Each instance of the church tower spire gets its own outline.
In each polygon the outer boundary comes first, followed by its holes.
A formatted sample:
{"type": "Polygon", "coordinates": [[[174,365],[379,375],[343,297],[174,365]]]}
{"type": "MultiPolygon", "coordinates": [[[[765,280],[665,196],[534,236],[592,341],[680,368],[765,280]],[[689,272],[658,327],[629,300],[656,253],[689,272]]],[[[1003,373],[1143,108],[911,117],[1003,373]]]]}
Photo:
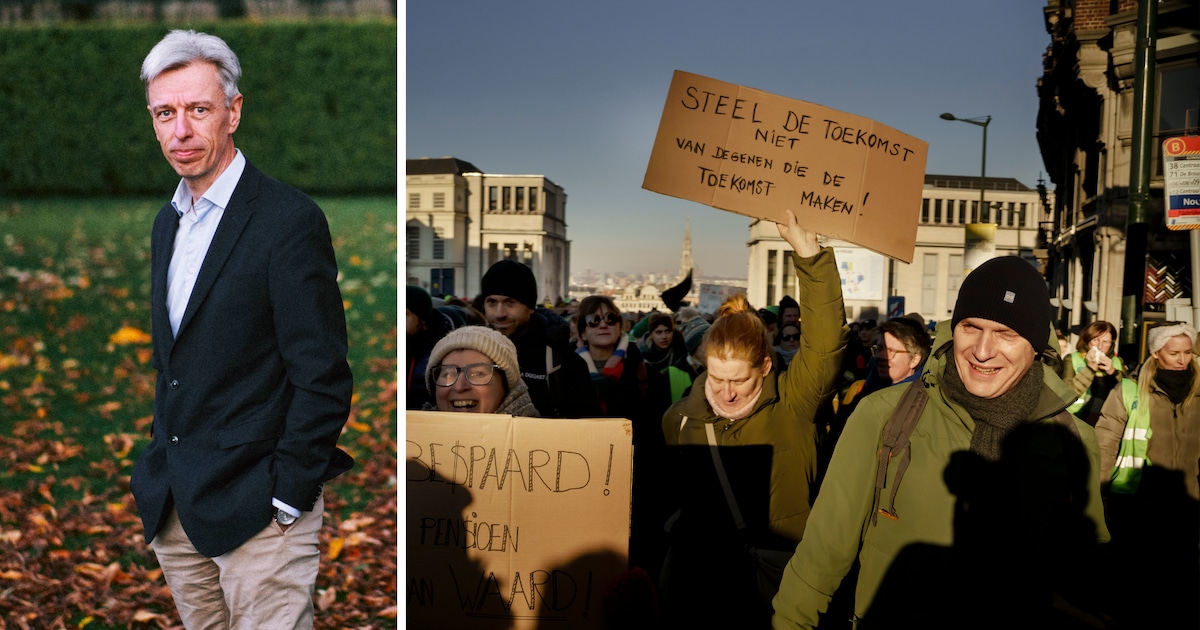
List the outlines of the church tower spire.
{"type": "MultiPolygon", "coordinates": [[[[678,281],[682,281],[690,271],[694,273],[694,263],[692,253],[692,243],[690,233],[690,217],[688,217],[685,229],[679,273],[678,277],[678,281]]],[[[692,278],[696,277],[695,272],[692,278]]]]}

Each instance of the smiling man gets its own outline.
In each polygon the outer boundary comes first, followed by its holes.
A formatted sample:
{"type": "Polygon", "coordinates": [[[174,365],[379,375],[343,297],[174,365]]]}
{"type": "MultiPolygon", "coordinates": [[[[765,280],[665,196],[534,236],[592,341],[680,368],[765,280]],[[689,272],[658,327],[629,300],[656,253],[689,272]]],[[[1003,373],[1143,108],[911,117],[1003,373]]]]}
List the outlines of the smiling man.
{"type": "Polygon", "coordinates": [[[552,334],[551,319],[561,322],[560,328],[565,332],[566,323],[551,311],[537,312],[538,284],[532,270],[526,265],[514,260],[501,260],[491,266],[481,280],[482,309],[490,327],[508,337],[516,348],[518,361],[522,370],[519,376],[525,381],[534,405],[542,417],[571,418],[601,417],[602,412],[586,365],[569,344],[565,334],[560,337],[552,334]]]}
{"type": "Polygon", "coordinates": [[[860,565],[852,617],[863,629],[899,619],[923,619],[912,627],[1017,627],[1006,623],[1037,627],[1055,618],[1047,573],[1028,563],[1027,553],[1042,553],[1032,561],[1083,571],[1084,562],[1057,564],[1055,555],[1076,547],[1034,543],[1009,554],[1014,541],[1059,541],[1060,534],[1079,546],[1106,540],[1098,470],[1099,450],[1092,428],[1065,411],[1076,394],[1039,360],[1044,352],[1057,350],[1047,289],[1041,274],[1019,257],[1002,257],[987,261],[969,274],[961,286],[951,320],[939,325],[931,357],[920,376],[909,385],[885,388],[863,399],[847,422],[808,522],[806,533],[785,573],[773,607],[775,628],[813,628],[826,613],[833,594],[856,560],[860,565]],[[890,417],[918,413],[909,448],[888,451],[883,442],[890,417]],[[986,521],[1001,534],[987,537],[967,527],[985,507],[1003,503],[1002,517],[986,521]],[[925,552],[923,567],[934,567],[943,589],[903,568],[920,552],[925,552]],[[1011,492],[1031,475],[1037,492],[1011,492]]]}

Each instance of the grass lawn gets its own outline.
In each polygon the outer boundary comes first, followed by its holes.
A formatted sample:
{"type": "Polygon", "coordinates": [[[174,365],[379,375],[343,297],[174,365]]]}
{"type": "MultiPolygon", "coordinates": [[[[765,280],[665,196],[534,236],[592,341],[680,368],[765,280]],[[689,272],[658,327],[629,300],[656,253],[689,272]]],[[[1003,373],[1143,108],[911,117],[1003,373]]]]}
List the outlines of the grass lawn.
{"type": "MultiPolygon", "coordinates": [[[[155,375],[150,363],[149,233],[154,216],[165,199],[0,200],[0,620],[22,619],[30,627],[163,627],[179,623],[152,554],[145,545],[127,482],[138,452],[148,441],[155,375]]],[[[317,199],[328,216],[338,260],[349,331],[351,367],[355,376],[355,406],[339,444],[358,460],[355,470],[328,484],[317,627],[395,627],[396,465],[397,205],[394,197],[317,199]]]]}

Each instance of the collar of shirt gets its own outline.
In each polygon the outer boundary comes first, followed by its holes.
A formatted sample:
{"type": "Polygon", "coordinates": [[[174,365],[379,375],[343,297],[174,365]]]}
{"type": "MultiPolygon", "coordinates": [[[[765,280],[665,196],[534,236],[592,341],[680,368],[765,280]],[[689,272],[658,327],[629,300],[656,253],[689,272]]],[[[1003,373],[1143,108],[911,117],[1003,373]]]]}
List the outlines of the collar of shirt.
{"type": "MultiPolygon", "coordinates": [[[[195,208],[199,220],[214,207],[226,208],[238,182],[244,171],[246,161],[240,149],[236,149],[235,157],[231,163],[218,178],[200,198],[210,203],[204,204],[196,203],[195,208]]],[[[193,207],[190,191],[185,181],[181,179],[171,202],[173,207],[180,217],[193,207]]]]}

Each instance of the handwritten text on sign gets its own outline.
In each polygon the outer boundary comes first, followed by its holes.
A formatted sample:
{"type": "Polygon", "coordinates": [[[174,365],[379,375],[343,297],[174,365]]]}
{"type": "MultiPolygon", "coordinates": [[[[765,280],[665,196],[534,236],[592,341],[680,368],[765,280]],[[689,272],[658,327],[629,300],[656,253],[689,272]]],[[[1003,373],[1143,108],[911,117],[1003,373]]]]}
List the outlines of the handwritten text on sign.
{"type": "Polygon", "coordinates": [[[928,143],[866,118],[677,70],[673,78],[643,184],[646,189],[754,217],[783,222],[786,209],[791,209],[809,230],[855,243],[906,262],[913,260],[928,143]]]}
{"type": "Polygon", "coordinates": [[[406,541],[407,619],[413,627],[434,628],[531,628],[548,621],[565,622],[570,627],[599,627],[602,594],[609,581],[627,567],[632,460],[631,426],[628,420],[553,420],[477,414],[410,412],[406,413],[406,541]]]}

